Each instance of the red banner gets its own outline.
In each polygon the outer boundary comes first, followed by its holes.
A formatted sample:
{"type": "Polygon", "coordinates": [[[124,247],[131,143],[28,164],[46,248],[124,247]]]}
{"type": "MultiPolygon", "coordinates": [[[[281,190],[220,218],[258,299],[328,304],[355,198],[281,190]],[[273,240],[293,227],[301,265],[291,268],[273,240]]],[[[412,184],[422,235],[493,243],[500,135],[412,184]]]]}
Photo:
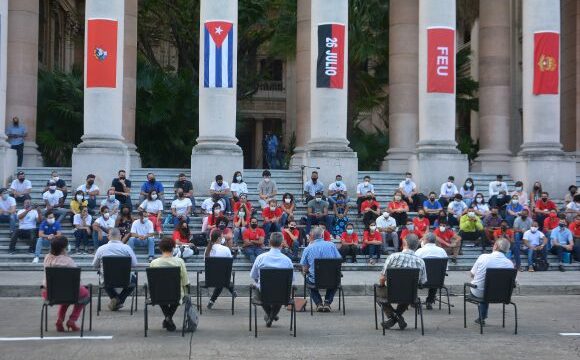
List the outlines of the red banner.
{"type": "Polygon", "coordinates": [[[534,74],[533,95],[552,94],[559,94],[559,33],[553,32],[538,32],[534,34],[534,74]]]}
{"type": "Polygon", "coordinates": [[[427,93],[455,93],[455,30],[448,28],[427,28],[427,45],[428,49],[427,54],[428,57],[427,62],[427,93]]]}
{"type": "Polygon", "coordinates": [[[344,68],[345,32],[345,24],[324,24],[318,25],[318,46],[317,73],[317,88],[327,88],[342,89],[344,86],[344,68]]]}
{"type": "Polygon", "coordinates": [[[117,48],[117,42],[118,22],[114,20],[98,19],[88,19],[86,54],[87,58],[87,80],[86,88],[96,87],[116,88],[117,48]]]}

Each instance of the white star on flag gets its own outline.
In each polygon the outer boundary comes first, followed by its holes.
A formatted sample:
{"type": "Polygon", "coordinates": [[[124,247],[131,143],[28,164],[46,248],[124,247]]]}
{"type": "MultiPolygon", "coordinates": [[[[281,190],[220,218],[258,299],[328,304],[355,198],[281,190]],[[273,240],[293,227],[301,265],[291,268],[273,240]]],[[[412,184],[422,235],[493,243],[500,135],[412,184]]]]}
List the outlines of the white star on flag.
{"type": "Polygon", "coordinates": [[[218,27],[215,28],[215,30],[216,34],[221,35],[222,31],[223,32],[222,28],[218,26],[218,27]]]}

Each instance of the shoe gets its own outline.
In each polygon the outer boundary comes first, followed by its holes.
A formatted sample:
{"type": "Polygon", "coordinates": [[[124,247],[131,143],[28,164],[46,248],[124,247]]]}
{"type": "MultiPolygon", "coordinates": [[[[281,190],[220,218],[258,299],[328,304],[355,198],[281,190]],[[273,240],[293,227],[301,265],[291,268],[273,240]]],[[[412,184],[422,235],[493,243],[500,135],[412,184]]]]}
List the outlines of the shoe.
{"type": "Polygon", "coordinates": [[[35,250],[36,249],[30,248],[28,250],[29,255],[30,254],[34,254],[35,250]]]}
{"type": "Polygon", "coordinates": [[[167,320],[164,319],[162,323],[162,328],[165,329],[167,328],[167,320]]]}
{"type": "Polygon", "coordinates": [[[154,257],[153,256],[149,256],[148,258],[148,262],[151,263],[154,259],[154,257]]]}
{"type": "Polygon", "coordinates": [[[273,320],[266,314],[264,316],[264,320],[266,323],[266,327],[270,328],[272,325],[273,320]]]}
{"type": "Polygon", "coordinates": [[[279,317],[277,315],[273,317],[273,321],[277,321],[275,322],[279,321],[279,317]]]}
{"type": "Polygon", "coordinates": [[[80,331],[80,329],[76,324],[74,321],[69,320],[66,324],[68,331],[75,332],[80,331]]]}
{"type": "Polygon", "coordinates": [[[324,312],[324,306],[321,304],[317,304],[316,307],[316,312],[324,312]]]}
{"type": "Polygon", "coordinates": [[[560,272],[565,272],[565,269],[563,265],[559,265],[559,267],[558,267],[560,272]]]}
{"type": "Polygon", "coordinates": [[[331,312],[331,308],[330,304],[324,304],[323,307],[323,312],[331,312]]]}
{"type": "Polygon", "coordinates": [[[119,300],[116,298],[112,298],[109,303],[108,306],[109,310],[112,311],[117,311],[118,309],[119,300]]]}
{"type": "Polygon", "coordinates": [[[453,264],[457,264],[457,259],[456,258],[452,258],[451,261],[453,264]]]}
{"type": "Polygon", "coordinates": [[[375,265],[375,260],[373,259],[371,259],[369,263],[371,264],[369,265],[375,265]]]}
{"type": "Polygon", "coordinates": [[[528,272],[535,272],[534,268],[531,266],[528,267],[528,272]]]}
{"type": "Polygon", "coordinates": [[[397,321],[394,317],[392,317],[387,320],[381,323],[381,326],[385,329],[389,329],[394,326],[397,321]]]}
{"type": "Polygon", "coordinates": [[[212,309],[214,304],[215,304],[215,302],[210,300],[207,305],[207,309],[212,309]]]}
{"type": "Polygon", "coordinates": [[[236,290],[235,290],[232,292],[232,296],[235,298],[239,297],[238,296],[238,294],[236,290]]]}
{"type": "Polygon", "coordinates": [[[397,320],[400,330],[405,330],[407,326],[407,324],[405,320],[402,315],[397,315],[397,320]]]}
{"type": "Polygon", "coordinates": [[[176,330],[176,326],[173,321],[172,319],[166,319],[166,327],[167,331],[174,332],[176,330]]]}
{"type": "Polygon", "coordinates": [[[481,322],[481,325],[485,326],[486,325],[485,320],[481,320],[480,318],[477,318],[474,322],[479,325],[481,322]]]}
{"type": "Polygon", "coordinates": [[[117,306],[115,311],[117,311],[123,308],[124,306],[124,304],[119,302],[119,304],[117,306]]]}
{"type": "Polygon", "coordinates": [[[355,258],[353,258],[352,261],[352,263],[357,263],[357,259],[355,258]]]}
{"type": "Polygon", "coordinates": [[[518,272],[522,272],[526,270],[522,267],[521,266],[518,270],[520,271],[518,272]]]}
{"type": "Polygon", "coordinates": [[[37,263],[39,262],[39,257],[34,257],[34,260],[33,258],[32,263],[36,264],[37,263]]]}
{"type": "Polygon", "coordinates": [[[56,324],[55,324],[57,332],[64,332],[65,330],[63,324],[63,320],[57,320],[56,324]]]}
{"type": "Polygon", "coordinates": [[[433,307],[431,302],[426,302],[426,309],[429,310],[433,310],[433,307]]]}

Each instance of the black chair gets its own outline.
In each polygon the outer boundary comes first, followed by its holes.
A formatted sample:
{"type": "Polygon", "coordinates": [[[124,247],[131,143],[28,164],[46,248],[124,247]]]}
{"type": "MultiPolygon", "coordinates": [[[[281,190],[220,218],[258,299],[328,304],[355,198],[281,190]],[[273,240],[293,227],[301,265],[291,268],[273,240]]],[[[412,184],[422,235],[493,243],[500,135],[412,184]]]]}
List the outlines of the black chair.
{"type": "MultiPolygon", "coordinates": [[[[341,284],[342,272],[341,273],[342,259],[333,259],[315,259],[314,263],[315,283],[314,285],[306,283],[307,274],[304,275],[304,298],[306,298],[306,288],[313,289],[337,289],[339,294],[339,312],[342,308],[343,315],[345,315],[346,308],[343,288],[341,284]]],[[[313,310],[312,297],[310,297],[310,308],[311,316],[313,316],[313,310]]]]}
{"type": "Polygon", "coordinates": [[[444,285],[446,274],[448,258],[424,258],[427,276],[427,282],[419,286],[420,288],[425,289],[434,289],[438,290],[439,296],[438,300],[439,304],[439,308],[441,311],[441,305],[444,304],[448,305],[448,313],[451,314],[451,309],[454,305],[450,304],[449,289],[444,285]],[[447,302],[442,301],[442,289],[446,291],[447,302]]]}
{"type": "MultiPolygon", "coordinates": [[[[515,280],[517,273],[517,269],[507,269],[487,268],[486,273],[483,298],[474,296],[471,292],[467,294],[467,287],[474,288],[478,287],[470,283],[464,283],[464,328],[467,328],[466,311],[466,303],[468,302],[477,305],[480,320],[481,320],[481,303],[496,304],[502,304],[503,308],[502,317],[502,327],[505,327],[505,305],[510,304],[514,306],[515,316],[515,330],[514,334],[517,334],[518,325],[517,308],[516,304],[511,301],[511,297],[515,286],[515,280]]],[[[483,334],[483,322],[480,321],[480,334],[483,334]]]]}
{"type": "MultiPolygon", "coordinates": [[[[79,304],[86,305],[89,304],[89,331],[92,331],[92,284],[84,285],[89,291],[89,298],[79,299],[79,293],[81,273],[81,268],[53,267],[45,267],[46,281],[46,299],[43,303],[41,313],[40,338],[44,337],[44,331],[48,331],[48,306],[59,305],[75,305],[79,304]]],[[[82,314],[80,337],[84,336],[85,305],[82,314]]]]}
{"type": "MultiPolygon", "coordinates": [[[[180,267],[159,267],[157,268],[147,268],[146,271],[148,283],[144,285],[145,298],[144,317],[144,336],[147,337],[148,325],[148,306],[177,304],[181,302],[181,284],[180,267]]],[[[184,315],[182,327],[182,337],[185,333],[185,322],[186,318],[185,313],[185,305],[184,308],[184,315]]]]}
{"type": "Polygon", "coordinates": [[[138,274],[135,270],[136,284],[131,283],[132,269],[132,261],[131,257],[117,256],[106,256],[102,258],[102,272],[98,270],[99,280],[97,312],[97,316],[100,316],[101,306],[101,298],[102,292],[106,287],[119,288],[132,288],[131,297],[131,305],[130,314],[133,315],[133,311],[137,312],[138,280],[138,274]],[[101,282],[101,275],[103,278],[103,282],[101,282]]]}
{"type": "Polygon", "coordinates": [[[260,270],[260,291],[261,299],[257,300],[253,298],[254,285],[250,285],[249,324],[249,331],[252,331],[252,307],[254,307],[254,322],[255,336],[257,339],[257,306],[270,305],[291,306],[290,331],[293,331],[293,336],[296,337],[296,309],[294,299],[295,289],[292,285],[293,275],[293,269],[264,268],[260,270]]]}
{"type": "MultiPolygon", "coordinates": [[[[419,312],[421,323],[421,334],[424,335],[424,329],[422,307],[421,302],[417,295],[419,275],[420,270],[411,268],[389,268],[387,271],[386,283],[387,291],[387,298],[377,296],[377,289],[380,285],[374,284],[374,297],[375,327],[378,331],[377,306],[378,303],[381,308],[382,321],[384,322],[384,315],[383,306],[388,303],[395,304],[409,304],[415,308],[415,330],[417,327],[417,316],[419,312]]],[[[383,326],[383,337],[385,334],[385,330],[383,326]]]]}
{"type": "MultiPolygon", "coordinates": [[[[226,288],[231,285],[235,290],[235,273],[232,269],[233,265],[233,258],[217,257],[207,257],[205,260],[205,281],[199,281],[200,274],[204,271],[197,271],[196,292],[197,306],[201,315],[202,313],[202,307],[201,300],[202,300],[201,287],[206,289],[219,287],[226,288]]],[[[233,316],[234,314],[234,302],[235,296],[231,293],[231,310],[233,316]]]]}

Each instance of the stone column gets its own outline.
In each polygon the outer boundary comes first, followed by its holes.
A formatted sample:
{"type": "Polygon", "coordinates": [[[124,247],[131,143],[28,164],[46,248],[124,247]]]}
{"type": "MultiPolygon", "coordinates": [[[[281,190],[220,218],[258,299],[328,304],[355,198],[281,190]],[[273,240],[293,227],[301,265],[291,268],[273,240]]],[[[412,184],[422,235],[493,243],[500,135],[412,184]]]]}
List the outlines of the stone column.
{"type": "Polygon", "coordinates": [[[575,62],[576,70],[576,100],[575,105],[576,125],[576,129],[575,133],[576,137],[576,173],[580,173],[580,124],[577,123],[580,121],[580,4],[577,4],[576,9],[575,15],[576,29],[576,44],[575,48],[576,52],[576,57],[577,61],[575,62]]]}
{"type": "Polygon", "coordinates": [[[264,129],[263,131],[264,123],[264,117],[255,117],[254,120],[255,125],[254,136],[254,166],[256,169],[260,169],[264,167],[263,160],[263,151],[264,129]]]}
{"type": "MultiPolygon", "coordinates": [[[[5,118],[6,114],[6,103],[7,71],[7,54],[8,32],[8,0],[0,0],[0,117],[5,118]]],[[[16,170],[17,164],[16,151],[11,149],[6,140],[5,129],[5,122],[0,120],[0,184],[4,186],[8,185],[9,177],[13,176],[16,170]]]]}
{"type": "MultiPolygon", "coordinates": [[[[326,185],[335,180],[336,174],[341,174],[349,190],[353,192],[357,183],[358,165],[357,155],[352,150],[346,137],[347,133],[347,117],[348,61],[348,0],[311,0],[310,65],[310,140],[306,143],[304,165],[320,168],[320,180],[326,185]],[[340,69],[338,64],[336,71],[338,75],[343,70],[342,87],[334,88],[318,87],[317,80],[317,71],[319,32],[319,25],[330,23],[344,25],[344,40],[343,69],[340,69]]],[[[328,58],[328,45],[328,40],[324,56],[328,58]]],[[[338,54],[335,49],[332,54],[338,54]]],[[[338,76],[334,79],[339,81],[338,76]]]]}
{"type": "MultiPolygon", "coordinates": [[[[475,81],[479,81],[479,20],[476,20],[473,25],[471,31],[471,58],[470,75],[475,81]]],[[[471,138],[475,141],[479,140],[479,112],[472,110],[470,113],[470,134],[471,138]]]]}
{"type": "Polygon", "coordinates": [[[311,75],[310,71],[311,45],[311,0],[297,0],[297,37],[295,75],[296,73],[296,123],[295,127],[296,139],[296,143],[295,152],[291,161],[292,166],[299,166],[303,164],[304,156],[304,148],[310,137],[310,81],[311,75]]]}
{"type": "MultiPolygon", "coordinates": [[[[535,61],[534,54],[534,33],[541,31],[549,31],[560,32],[560,0],[525,0],[523,4],[523,134],[523,142],[521,150],[517,157],[512,162],[512,177],[519,177],[527,187],[537,180],[541,181],[545,189],[555,195],[575,182],[575,163],[573,156],[565,156],[560,141],[560,94],[553,94],[533,95],[533,89],[535,61]]],[[[560,71],[560,66],[558,62],[556,71],[560,71]]]]}
{"type": "Polygon", "coordinates": [[[8,0],[8,22],[7,75],[6,124],[10,125],[14,116],[18,117],[27,128],[28,135],[25,139],[24,150],[23,166],[42,166],[42,158],[36,143],[37,95],[38,61],[38,37],[39,15],[39,0],[8,0]]]}
{"type": "Polygon", "coordinates": [[[511,92],[510,83],[510,5],[508,1],[502,0],[488,0],[479,2],[479,84],[479,130],[480,150],[474,166],[475,171],[507,174],[510,170],[511,153],[509,149],[511,92]]]}
{"type": "MultiPolygon", "coordinates": [[[[111,2],[107,0],[87,0],[85,11],[85,53],[84,72],[85,76],[84,89],[84,132],[81,143],[73,150],[72,163],[72,186],[75,187],[84,182],[87,174],[92,173],[96,175],[96,183],[102,189],[108,188],[112,180],[120,169],[125,169],[130,177],[130,161],[127,147],[122,136],[123,115],[124,53],[124,18],[125,14],[124,1],[111,2]],[[115,87],[87,87],[88,69],[87,64],[88,58],[94,56],[95,48],[89,48],[88,37],[88,20],[104,19],[117,21],[117,46],[115,87]]],[[[105,57],[103,61],[112,60],[112,57],[105,57]]],[[[110,48],[103,49],[110,54],[110,48]]],[[[107,46],[106,42],[103,46],[107,46]]]]}
{"type": "Polygon", "coordinates": [[[576,153],[576,76],[576,12],[577,0],[563,0],[561,8],[561,89],[561,100],[560,104],[561,112],[561,121],[560,134],[564,152],[572,153],[576,153]]]}
{"type": "Polygon", "coordinates": [[[438,189],[441,183],[445,181],[449,175],[454,175],[457,183],[462,183],[468,172],[468,164],[466,155],[460,154],[456,147],[455,134],[456,122],[455,79],[455,40],[433,53],[431,61],[437,61],[437,69],[441,69],[442,76],[453,76],[453,88],[451,92],[444,92],[437,90],[428,91],[427,77],[429,56],[428,47],[428,28],[442,28],[456,30],[456,0],[442,0],[438,1],[420,0],[419,5],[419,141],[417,145],[417,155],[411,158],[411,169],[422,192],[438,189]]]}
{"type": "MultiPolygon", "coordinates": [[[[199,136],[197,140],[197,145],[193,146],[191,161],[191,175],[195,190],[205,194],[209,192],[209,187],[216,174],[221,174],[226,178],[238,170],[243,170],[243,152],[237,144],[236,131],[236,107],[237,99],[236,94],[237,84],[237,52],[238,0],[202,0],[200,11],[200,49],[199,104],[199,136]],[[233,27],[231,35],[233,39],[225,39],[222,46],[230,49],[228,43],[231,43],[232,61],[231,65],[232,73],[231,87],[227,84],[223,84],[224,87],[217,87],[216,72],[211,70],[211,66],[215,66],[219,60],[217,56],[209,56],[207,74],[205,68],[205,36],[206,22],[217,20],[232,23],[233,27]],[[206,75],[210,84],[206,88],[205,79],[206,75]]],[[[208,33],[208,43],[213,47],[213,37],[208,33]]],[[[212,31],[225,31],[221,28],[210,27],[212,31]]]]}
{"type": "Polygon", "coordinates": [[[418,57],[419,41],[418,32],[419,0],[391,0],[389,8],[389,148],[388,153],[382,165],[382,169],[392,172],[402,173],[408,171],[409,159],[414,153],[418,136],[418,57]]]}
{"type": "Polygon", "coordinates": [[[131,168],[141,168],[141,159],[135,144],[135,119],[136,97],[137,50],[137,40],[138,0],[125,0],[125,24],[124,39],[125,43],[124,52],[123,111],[123,137],[128,148],[131,161],[131,168]]]}

